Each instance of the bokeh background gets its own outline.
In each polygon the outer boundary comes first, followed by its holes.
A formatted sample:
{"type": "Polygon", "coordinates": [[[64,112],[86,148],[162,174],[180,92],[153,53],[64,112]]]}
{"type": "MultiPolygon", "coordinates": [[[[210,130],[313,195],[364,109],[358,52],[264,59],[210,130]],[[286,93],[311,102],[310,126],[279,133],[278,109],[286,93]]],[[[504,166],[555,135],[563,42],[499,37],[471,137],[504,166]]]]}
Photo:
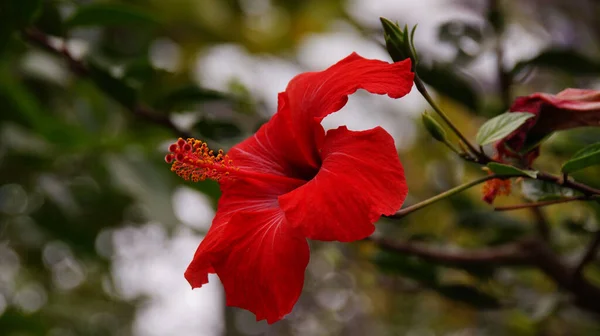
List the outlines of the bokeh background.
{"type": "MultiPolygon", "coordinates": [[[[203,289],[191,291],[182,274],[211,222],[219,192],[215,182],[187,183],[171,173],[163,160],[167,145],[178,137],[166,120],[217,147],[228,148],[251,134],[276,111],[276,96],[297,73],[324,69],[354,51],[368,58],[387,60],[379,16],[410,25],[418,24],[415,39],[421,60],[419,71],[439,102],[470,137],[487,118],[506,111],[513,97],[539,91],[555,93],[566,87],[600,88],[600,2],[591,0],[489,0],[289,0],[140,0],[118,1],[67,0],[5,1],[0,6],[0,251],[0,336],[136,335],[141,336],[294,335],[599,335],[599,318],[574,307],[540,271],[529,269],[455,269],[429,264],[411,256],[383,253],[367,242],[347,244],[311,242],[312,253],[303,293],[293,312],[284,320],[270,326],[243,310],[224,307],[224,293],[216,275],[203,289]],[[78,76],[78,69],[63,56],[48,52],[20,33],[31,26],[52,37],[51,44],[94,68],[94,72],[78,76]],[[28,14],[27,6],[40,6],[34,15],[19,21],[12,10],[28,14]],[[147,108],[141,112],[127,107],[130,102],[147,108]]],[[[398,221],[381,220],[378,232],[394,239],[424,241],[449,248],[497,245],[535,231],[535,221],[549,222],[554,246],[566,260],[576,260],[598,223],[600,212],[593,204],[570,203],[533,212],[496,213],[482,201],[477,187],[398,221]]],[[[420,124],[420,113],[429,107],[416,91],[399,100],[357,92],[342,111],[323,121],[329,129],[344,124],[355,130],[381,125],[393,135],[406,170],[410,192],[407,204],[411,204],[483,174],[478,167],[464,163],[429,136],[420,124]]],[[[536,165],[554,173],[575,150],[600,139],[597,128],[558,133],[545,144],[536,165]]],[[[575,178],[600,187],[599,169],[586,169],[575,178]]],[[[530,200],[540,196],[539,185],[516,184],[530,200]]],[[[585,274],[600,285],[600,263],[594,262],[585,274]]],[[[519,191],[514,196],[498,199],[500,205],[522,202],[519,191]]]]}

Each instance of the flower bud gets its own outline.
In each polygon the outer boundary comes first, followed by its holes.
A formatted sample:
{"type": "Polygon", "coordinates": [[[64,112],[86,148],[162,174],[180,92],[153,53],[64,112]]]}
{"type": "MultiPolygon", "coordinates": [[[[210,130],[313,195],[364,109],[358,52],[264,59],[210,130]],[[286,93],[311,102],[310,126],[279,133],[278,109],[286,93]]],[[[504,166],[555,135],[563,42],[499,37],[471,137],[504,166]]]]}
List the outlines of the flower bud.
{"type": "Polygon", "coordinates": [[[412,62],[413,70],[418,61],[418,59],[416,51],[414,47],[413,38],[416,27],[415,25],[409,35],[408,26],[405,25],[404,29],[402,29],[396,24],[382,17],[380,18],[384,31],[384,36],[387,50],[394,62],[398,62],[410,58],[412,62]]]}
{"type": "Polygon", "coordinates": [[[442,126],[432,117],[426,113],[422,113],[422,120],[425,127],[432,137],[437,140],[441,142],[446,142],[447,140],[446,136],[446,132],[442,126]]]}

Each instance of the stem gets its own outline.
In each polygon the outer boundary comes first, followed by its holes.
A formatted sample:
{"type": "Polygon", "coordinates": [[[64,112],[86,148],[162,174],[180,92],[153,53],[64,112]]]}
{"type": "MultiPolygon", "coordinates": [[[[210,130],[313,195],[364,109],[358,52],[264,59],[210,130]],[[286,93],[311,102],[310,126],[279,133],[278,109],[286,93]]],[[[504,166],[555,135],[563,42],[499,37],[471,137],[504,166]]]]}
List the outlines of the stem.
{"type": "Polygon", "coordinates": [[[424,84],[417,74],[415,72],[414,82],[416,87],[425,99],[444,121],[450,128],[461,140],[468,148],[477,158],[482,159],[485,155],[477,150],[452,122],[448,117],[442,110],[435,102],[428,92],[424,84]]]}
{"type": "MultiPolygon", "coordinates": [[[[446,191],[428,199],[397,211],[397,212],[388,218],[402,218],[407,215],[413,212],[430,205],[436,202],[460,192],[467,189],[471,187],[482,183],[491,179],[498,178],[497,175],[492,174],[467,183],[446,191]]],[[[508,178],[511,176],[503,176],[503,178],[508,178]]]]}
{"type": "Polygon", "coordinates": [[[576,197],[572,197],[555,200],[544,201],[521,204],[509,206],[497,207],[494,208],[495,211],[507,211],[523,209],[528,208],[540,207],[544,206],[564,203],[576,201],[583,201],[592,200],[597,197],[579,196],[576,197]]]}
{"type": "Polygon", "coordinates": [[[450,150],[459,156],[463,155],[465,153],[461,153],[458,148],[451,143],[450,143],[447,139],[442,142],[450,149],[450,150]]]}

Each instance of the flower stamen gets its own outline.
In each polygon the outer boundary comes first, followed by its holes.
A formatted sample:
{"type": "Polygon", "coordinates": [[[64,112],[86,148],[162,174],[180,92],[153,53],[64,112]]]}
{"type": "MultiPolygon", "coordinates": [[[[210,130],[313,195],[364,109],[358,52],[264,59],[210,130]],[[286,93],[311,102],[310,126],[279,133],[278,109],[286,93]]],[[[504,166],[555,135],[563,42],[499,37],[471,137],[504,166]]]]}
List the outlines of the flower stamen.
{"type": "Polygon", "coordinates": [[[221,150],[215,155],[213,150],[209,149],[208,145],[204,142],[191,138],[186,140],[179,138],[177,142],[169,146],[169,153],[165,157],[166,163],[172,163],[171,170],[181,177],[186,180],[190,180],[194,182],[203,181],[207,179],[218,181],[229,177],[230,173],[240,170],[233,165],[233,161],[221,150]]]}
{"type": "Polygon", "coordinates": [[[306,181],[282,175],[271,174],[242,170],[234,165],[233,160],[221,149],[215,154],[213,150],[209,149],[207,143],[191,138],[185,140],[179,137],[178,141],[169,146],[169,153],[165,157],[166,162],[172,164],[171,170],[184,179],[196,182],[203,181],[209,179],[221,182],[235,178],[247,178],[265,181],[291,183],[300,185],[305,183],[306,181]]]}

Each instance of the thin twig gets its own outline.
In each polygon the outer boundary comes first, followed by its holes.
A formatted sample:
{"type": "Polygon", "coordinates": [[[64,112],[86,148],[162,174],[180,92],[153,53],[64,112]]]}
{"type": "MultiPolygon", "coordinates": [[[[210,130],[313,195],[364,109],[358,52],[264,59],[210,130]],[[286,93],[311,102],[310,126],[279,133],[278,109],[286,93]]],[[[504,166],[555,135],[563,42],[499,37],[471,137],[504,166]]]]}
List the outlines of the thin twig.
{"type": "MultiPolygon", "coordinates": [[[[86,78],[90,76],[90,71],[86,63],[76,58],[70,53],[66,47],[60,48],[52,43],[49,36],[35,28],[30,28],[23,31],[23,37],[32,44],[41,48],[64,59],[68,64],[71,71],[80,77],[86,78]]],[[[168,116],[157,112],[153,110],[139,101],[131,106],[124,104],[120,104],[125,108],[129,110],[134,115],[139,118],[164,127],[171,130],[176,135],[185,138],[193,137],[190,133],[177,127],[168,116]]],[[[119,98],[114,100],[119,102],[119,98]]]]}
{"type": "Polygon", "coordinates": [[[572,197],[546,201],[533,202],[515,205],[507,206],[495,207],[494,210],[497,211],[507,211],[523,209],[530,208],[536,208],[551,205],[571,202],[576,201],[583,201],[592,200],[596,197],[580,196],[575,196],[577,197],[572,197]]]}
{"type": "MultiPolygon", "coordinates": [[[[398,211],[393,215],[389,216],[389,218],[401,218],[411,213],[455,194],[491,179],[498,178],[498,176],[491,174],[461,185],[446,191],[428,199],[418,203],[412,205],[402,209],[398,211]]],[[[509,178],[509,176],[503,176],[503,178],[509,178]]]]}

